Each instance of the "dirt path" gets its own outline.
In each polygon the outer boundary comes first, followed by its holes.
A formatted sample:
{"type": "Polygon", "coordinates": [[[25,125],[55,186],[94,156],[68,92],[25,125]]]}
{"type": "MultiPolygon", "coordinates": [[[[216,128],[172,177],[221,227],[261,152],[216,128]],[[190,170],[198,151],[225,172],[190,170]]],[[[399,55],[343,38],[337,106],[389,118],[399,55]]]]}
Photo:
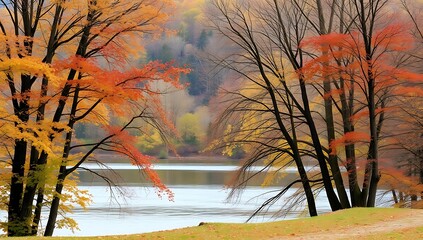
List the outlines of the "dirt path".
{"type": "Polygon", "coordinates": [[[308,239],[319,240],[326,240],[352,238],[356,238],[362,236],[370,235],[385,232],[393,232],[393,231],[415,227],[423,226],[423,211],[417,210],[405,215],[405,216],[399,220],[393,218],[386,219],[386,221],[368,225],[360,226],[352,226],[348,228],[337,229],[336,231],[325,231],[294,235],[292,236],[284,236],[273,238],[271,240],[281,239],[300,240],[298,239],[310,240],[308,239]]]}

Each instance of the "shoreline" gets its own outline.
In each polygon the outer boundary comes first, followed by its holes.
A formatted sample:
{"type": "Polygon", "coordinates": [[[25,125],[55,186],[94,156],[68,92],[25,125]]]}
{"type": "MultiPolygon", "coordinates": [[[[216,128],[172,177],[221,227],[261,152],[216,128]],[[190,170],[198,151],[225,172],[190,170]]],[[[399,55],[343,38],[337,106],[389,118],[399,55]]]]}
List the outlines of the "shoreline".
{"type": "MultiPolygon", "coordinates": [[[[226,156],[214,155],[204,155],[198,154],[200,155],[178,156],[170,156],[166,158],[160,158],[153,156],[153,163],[173,163],[177,162],[184,163],[214,163],[212,162],[220,163],[224,162],[231,163],[238,163],[242,161],[241,159],[233,159],[226,156]]],[[[98,153],[93,155],[95,159],[101,159],[102,162],[107,163],[124,163],[128,162],[124,160],[122,156],[117,154],[103,153],[98,153]]]]}

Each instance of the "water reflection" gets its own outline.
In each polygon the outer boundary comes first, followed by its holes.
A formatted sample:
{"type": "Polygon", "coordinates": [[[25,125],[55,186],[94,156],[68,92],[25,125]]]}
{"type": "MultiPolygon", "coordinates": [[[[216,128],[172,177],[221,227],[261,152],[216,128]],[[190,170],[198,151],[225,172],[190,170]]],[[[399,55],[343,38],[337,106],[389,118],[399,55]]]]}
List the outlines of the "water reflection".
{"type": "MultiPolygon", "coordinates": [[[[210,172],[217,171],[227,172],[236,171],[239,167],[236,165],[225,165],[213,163],[199,163],[195,164],[191,163],[172,163],[174,164],[166,163],[161,163],[152,165],[152,169],[160,171],[167,170],[173,171],[177,170],[188,171],[206,171],[210,172]]],[[[135,165],[123,163],[108,163],[100,165],[95,163],[85,163],[80,166],[86,168],[93,170],[100,170],[109,168],[116,170],[136,170],[140,168],[135,165]]],[[[248,169],[248,171],[253,172],[258,172],[263,170],[272,172],[279,171],[279,169],[274,167],[258,166],[253,166],[248,169]]],[[[288,167],[283,169],[284,172],[289,173],[294,173],[297,171],[295,167],[288,167]]],[[[311,167],[305,167],[306,172],[307,171],[311,170],[311,167]]]]}
{"type": "MultiPolygon", "coordinates": [[[[197,164],[176,164],[157,164],[153,167],[157,172],[164,183],[168,185],[217,185],[222,186],[228,184],[234,178],[234,173],[239,167],[235,165],[197,164]]],[[[148,184],[143,175],[141,170],[136,166],[129,164],[115,163],[112,163],[102,166],[95,164],[85,164],[82,166],[94,170],[98,173],[124,185],[143,185],[148,184]],[[113,169],[113,172],[107,169],[113,169]]],[[[103,185],[105,184],[102,178],[89,172],[81,170],[79,175],[82,185],[103,185]]],[[[265,167],[255,167],[250,169],[249,175],[255,174],[256,176],[249,181],[249,186],[261,186],[265,177],[266,173],[258,173],[265,167]]],[[[283,186],[298,178],[294,168],[289,168],[283,171],[283,181],[275,183],[270,186],[283,186]]],[[[282,173],[277,173],[272,169],[266,169],[273,174],[277,174],[281,175],[282,173]]]]}

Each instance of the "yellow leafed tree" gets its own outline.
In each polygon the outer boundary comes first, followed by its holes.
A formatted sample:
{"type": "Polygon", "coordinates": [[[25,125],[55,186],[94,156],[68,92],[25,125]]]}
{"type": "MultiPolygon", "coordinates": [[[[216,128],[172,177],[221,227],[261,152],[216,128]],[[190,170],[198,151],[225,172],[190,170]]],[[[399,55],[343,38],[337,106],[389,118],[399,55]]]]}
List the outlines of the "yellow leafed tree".
{"type": "Polygon", "coordinates": [[[49,212],[44,235],[52,236],[55,226],[76,228],[76,224],[71,218],[57,219],[58,214],[71,210],[74,203],[85,207],[90,201],[89,194],[76,188],[77,176],[73,173],[99,149],[119,153],[144,170],[148,178],[157,189],[158,194],[166,194],[172,199],[172,193],[160,180],[151,167],[151,158],[140,153],[134,146],[136,138],[129,135],[128,129],[141,122],[145,122],[161,131],[161,136],[167,136],[174,128],[166,119],[159,100],[160,92],[152,91],[150,85],[157,81],[164,81],[178,88],[183,87],[178,83],[179,75],[188,71],[168,63],[152,62],[139,66],[131,63],[142,50],[143,37],[162,34],[173,4],[172,0],[141,0],[137,1],[123,0],[101,0],[79,1],[75,0],[35,1],[24,0],[18,1],[0,1],[0,92],[0,129],[2,168],[0,183],[0,207],[8,211],[7,221],[1,225],[9,236],[21,236],[41,234],[39,226],[43,206],[48,206],[49,212]],[[88,121],[103,127],[106,134],[96,141],[82,145],[71,144],[74,139],[73,130],[80,121],[88,121]],[[127,119],[121,126],[109,126],[111,112],[127,119]]]}

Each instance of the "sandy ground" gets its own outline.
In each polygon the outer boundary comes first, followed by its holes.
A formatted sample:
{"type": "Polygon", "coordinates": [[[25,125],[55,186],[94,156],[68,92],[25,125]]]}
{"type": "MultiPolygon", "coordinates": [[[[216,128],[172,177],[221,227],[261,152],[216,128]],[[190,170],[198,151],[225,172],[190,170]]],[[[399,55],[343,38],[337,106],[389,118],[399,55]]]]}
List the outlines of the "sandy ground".
{"type": "MultiPolygon", "coordinates": [[[[348,228],[339,229],[335,231],[327,231],[315,232],[310,234],[306,234],[287,236],[272,238],[272,240],[281,239],[300,240],[298,239],[310,240],[321,240],[344,239],[355,239],[359,240],[360,236],[370,235],[385,232],[394,232],[403,229],[407,229],[407,228],[423,226],[423,210],[416,210],[406,215],[399,220],[393,218],[386,219],[386,221],[368,225],[357,227],[352,226],[348,228]]],[[[423,233],[422,235],[420,239],[423,239],[423,233]]],[[[417,238],[412,240],[418,240],[417,238]]]]}

